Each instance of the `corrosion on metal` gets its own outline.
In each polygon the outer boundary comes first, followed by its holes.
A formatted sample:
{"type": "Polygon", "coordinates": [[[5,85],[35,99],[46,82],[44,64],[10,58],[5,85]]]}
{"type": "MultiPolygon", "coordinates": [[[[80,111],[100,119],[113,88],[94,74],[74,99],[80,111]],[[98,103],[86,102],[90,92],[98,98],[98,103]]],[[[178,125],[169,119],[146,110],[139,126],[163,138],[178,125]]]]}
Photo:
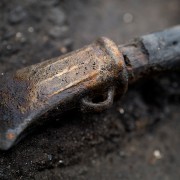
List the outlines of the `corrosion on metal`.
{"type": "Polygon", "coordinates": [[[98,90],[104,93],[108,87],[122,85],[122,95],[127,88],[127,75],[122,54],[119,51],[117,46],[110,40],[106,38],[99,38],[96,42],[81,49],[70,53],[64,56],[56,58],[34,65],[19,70],[14,73],[5,75],[1,78],[0,97],[1,101],[0,106],[0,149],[8,149],[16,142],[20,134],[39,117],[46,112],[52,109],[58,105],[61,111],[66,110],[67,106],[76,106],[84,97],[93,92],[98,90]]]}

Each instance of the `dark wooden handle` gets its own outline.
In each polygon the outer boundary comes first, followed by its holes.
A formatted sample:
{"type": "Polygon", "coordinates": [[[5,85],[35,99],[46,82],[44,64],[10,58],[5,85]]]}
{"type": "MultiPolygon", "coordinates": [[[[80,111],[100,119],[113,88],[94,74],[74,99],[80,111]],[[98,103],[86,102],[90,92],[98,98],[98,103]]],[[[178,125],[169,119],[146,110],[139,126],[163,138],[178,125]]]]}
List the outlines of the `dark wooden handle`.
{"type": "Polygon", "coordinates": [[[129,76],[129,82],[134,81],[141,77],[145,75],[151,75],[156,72],[158,72],[170,70],[179,70],[180,68],[180,26],[178,26],[159,32],[143,36],[134,40],[130,43],[126,45],[122,45],[118,47],[123,54],[127,65],[129,76]]]}

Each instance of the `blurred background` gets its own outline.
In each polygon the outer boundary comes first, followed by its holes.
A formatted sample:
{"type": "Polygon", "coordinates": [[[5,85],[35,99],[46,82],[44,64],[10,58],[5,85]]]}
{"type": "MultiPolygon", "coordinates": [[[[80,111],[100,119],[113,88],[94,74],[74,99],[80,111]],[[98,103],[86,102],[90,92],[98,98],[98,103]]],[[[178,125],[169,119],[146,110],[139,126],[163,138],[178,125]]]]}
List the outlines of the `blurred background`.
{"type": "MultiPolygon", "coordinates": [[[[0,179],[81,179],[97,180],[101,179],[124,180],[130,179],[137,180],[141,179],[148,180],[152,179],[157,180],[161,179],[168,180],[179,180],[180,176],[180,155],[179,157],[180,147],[179,141],[180,135],[180,123],[179,119],[180,115],[180,73],[176,72],[172,72],[142,80],[129,87],[129,91],[121,101],[117,100],[112,108],[99,114],[94,114],[86,115],[76,111],[60,117],[59,115],[44,117],[50,119],[49,124],[39,128],[11,150],[7,152],[0,152],[0,179]]],[[[105,36],[110,38],[119,44],[125,43],[135,37],[180,24],[180,0],[78,0],[74,1],[68,0],[0,0],[0,73],[3,74],[31,64],[43,61],[47,59],[61,55],[90,43],[100,36],[105,36]]]]}

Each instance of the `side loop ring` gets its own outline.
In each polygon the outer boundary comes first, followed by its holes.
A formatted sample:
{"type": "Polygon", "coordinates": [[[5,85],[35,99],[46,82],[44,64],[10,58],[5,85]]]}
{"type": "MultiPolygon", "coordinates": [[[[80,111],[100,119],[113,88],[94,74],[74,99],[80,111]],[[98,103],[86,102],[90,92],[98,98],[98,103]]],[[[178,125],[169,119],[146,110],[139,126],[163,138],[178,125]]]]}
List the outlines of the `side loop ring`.
{"type": "Polygon", "coordinates": [[[95,103],[91,100],[93,99],[87,96],[83,98],[82,97],[81,104],[81,111],[86,112],[93,112],[91,111],[99,112],[107,109],[111,106],[112,106],[114,98],[115,91],[115,87],[114,86],[109,88],[107,93],[107,97],[104,101],[96,103],[95,103]]]}

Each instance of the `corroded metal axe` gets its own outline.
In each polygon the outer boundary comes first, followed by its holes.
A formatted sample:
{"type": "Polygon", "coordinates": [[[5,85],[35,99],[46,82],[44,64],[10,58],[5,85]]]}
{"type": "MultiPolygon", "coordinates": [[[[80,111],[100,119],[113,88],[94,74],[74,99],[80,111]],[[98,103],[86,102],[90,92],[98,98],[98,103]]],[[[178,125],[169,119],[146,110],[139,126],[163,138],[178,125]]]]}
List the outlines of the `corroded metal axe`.
{"type": "Polygon", "coordinates": [[[128,83],[132,82],[143,76],[166,70],[173,70],[180,69],[180,25],[176,27],[152,34],[146,35],[136,39],[129,44],[117,46],[113,41],[103,37],[89,45],[60,57],[54,58],[50,60],[21,69],[15,72],[5,74],[0,77],[0,149],[7,150],[18,141],[25,130],[33,124],[37,122],[40,116],[58,106],[61,112],[74,107],[80,107],[84,111],[100,111],[109,107],[113,102],[114,94],[121,96],[126,92],[128,83]],[[101,101],[96,101],[98,95],[102,96],[101,101]]]}

